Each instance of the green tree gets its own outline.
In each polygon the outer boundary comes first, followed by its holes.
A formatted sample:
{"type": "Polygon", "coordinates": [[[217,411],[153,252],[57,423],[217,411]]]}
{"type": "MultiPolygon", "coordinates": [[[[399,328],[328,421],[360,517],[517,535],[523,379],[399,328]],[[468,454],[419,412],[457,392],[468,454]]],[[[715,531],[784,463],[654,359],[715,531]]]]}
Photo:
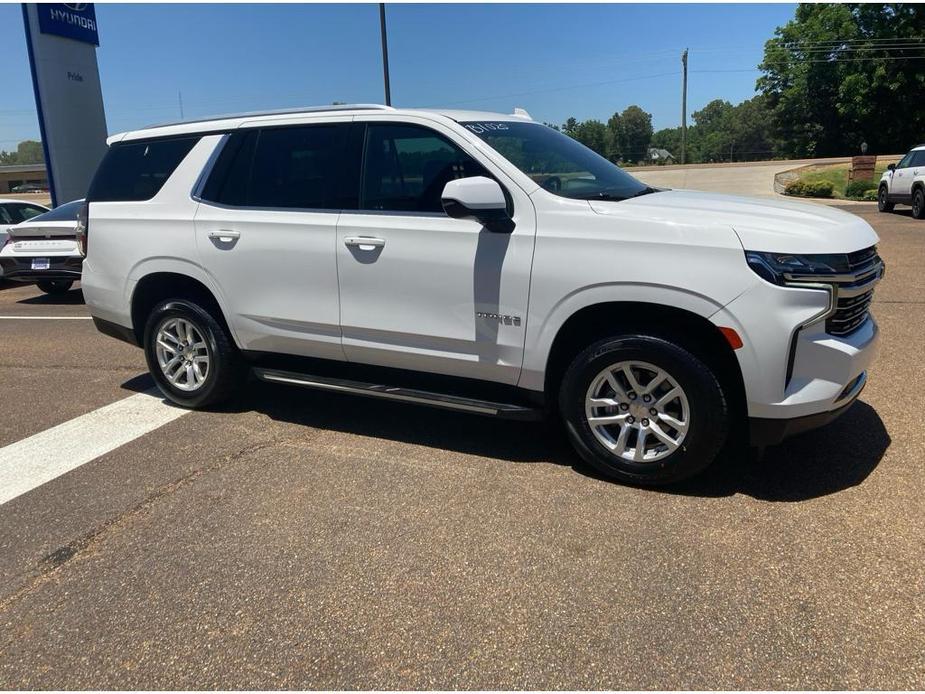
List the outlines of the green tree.
{"type": "Polygon", "coordinates": [[[610,142],[610,146],[607,158],[614,162],[621,161],[623,154],[622,150],[625,138],[622,118],[619,113],[614,113],[607,122],[607,128],[609,132],[610,142]]]}
{"type": "Polygon", "coordinates": [[[620,115],[620,121],[622,134],[619,144],[620,152],[624,161],[633,162],[644,160],[653,135],[651,115],[636,105],[630,105],[620,115]]]}
{"type": "Polygon", "coordinates": [[[41,142],[30,140],[20,142],[17,146],[17,158],[19,164],[36,164],[44,162],[44,154],[41,142]]]}
{"type": "Polygon", "coordinates": [[[577,124],[570,135],[583,144],[594,151],[603,156],[607,156],[610,149],[610,134],[605,124],[599,120],[591,119],[577,124]]]}
{"type": "Polygon", "coordinates": [[[770,111],[774,137],[780,152],[788,156],[820,156],[856,153],[862,140],[868,142],[872,152],[902,152],[920,140],[925,129],[925,114],[921,107],[925,97],[925,76],[921,43],[917,48],[901,46],[897,41],[922,37],[925,33],[925,6],[916,4],[800,4],[792,21],[775,31],[775,36],[766,43],[757,86],[765,98],[770,111]]]}
{"type": "Polygon", "coordinates": [[[668,150],[680,162],[681,140],[681,127],[675,128],[667,128],[656,131],[653,135],[650,145],[652,147],[668,150]]]}
{"type": "Polygon", "coordinates": [[[0,151],[0,165],[15,165],[36,164],[44,162],[44,155],[41,143],[37,141],[29,140],[18,143],[16,151],[9,152],[5,151],[0,151]]]}

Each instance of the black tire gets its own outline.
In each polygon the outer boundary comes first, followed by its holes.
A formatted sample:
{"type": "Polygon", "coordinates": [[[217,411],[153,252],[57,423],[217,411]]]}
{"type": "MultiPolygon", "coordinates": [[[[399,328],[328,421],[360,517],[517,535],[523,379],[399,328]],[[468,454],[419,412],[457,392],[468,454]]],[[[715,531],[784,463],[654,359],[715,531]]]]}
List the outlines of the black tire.
{"type": "Polygon", "coordinates": [[[878,208],[879,212],[892,212],[894,208],[894,204],[888,201],[888,193],[887,186],[884,185],[879,188],[878,195],[878,208]]]}
{"type": "Polygon", "coordinates": [[[37,287],[43,292],[50,295],[59,295],[67,293],[71,288],[74,282],[71,280],[48,280],[37,282],[37,287]]]}
{"type": "Polygon", "coordinates": [[[210,311],[189,299],[171,299],[159,303],[151,312],[145,326],[143,344],[148,368],[158,387],[166,398],[181,406],[191,408],[202,408],[217,404],[228,399],[244,382],[247,372],[246,364],[227,332],[210,311]],[[184,390],[169,381],[158,360],[156,348],[156,337],[162,325],[177,318],[190,322],[204,339],[205,347],[209,361],[204,380],[194,390],[184,390]]]}
{"type": "Polygon", "coordinates": [[[913,192],[912,205],[912,216],[917,219],[925,219],[925,188],[919,187],[913,192]]]}
{"type": "MultiPolygon", "coordinates": [[[[731,417],[727,398],[718,380],[709,367],[690,351],[664,338],[641,334],[629,334],[599,341],[577,355],[564,375],[559,400],[559,407],[571,442],[582,459],[607,477],[632,484],[654,486],[672,483],[694,476],[711,464],[726,441],[731,417]],[[665,371],[682,388],[688,403],[688,430],[678,448],[660,460],[636,462],[617,456],[596,438],[586,417],[585,403],[589,388],[605,368],[626,361],[645,362],[665,371]]],[[[659,445],[653,434],[647,440],[659,445]]],[[[642,450],[648,450],[645,442],[642,450]]]]}

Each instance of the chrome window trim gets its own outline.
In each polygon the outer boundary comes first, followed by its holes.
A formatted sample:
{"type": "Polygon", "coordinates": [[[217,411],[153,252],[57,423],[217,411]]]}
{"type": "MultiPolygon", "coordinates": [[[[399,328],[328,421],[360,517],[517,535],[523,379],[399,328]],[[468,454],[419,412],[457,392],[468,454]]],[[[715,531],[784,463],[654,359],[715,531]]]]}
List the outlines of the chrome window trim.
{"type": "Polygon", "coordinates": [[[203,202],[202,196],[202,191],[220,155],[230,138],[230,133],[226,131],[220,139],[199,175],[189,196],[195,201],[201,203],[203,202]]]}

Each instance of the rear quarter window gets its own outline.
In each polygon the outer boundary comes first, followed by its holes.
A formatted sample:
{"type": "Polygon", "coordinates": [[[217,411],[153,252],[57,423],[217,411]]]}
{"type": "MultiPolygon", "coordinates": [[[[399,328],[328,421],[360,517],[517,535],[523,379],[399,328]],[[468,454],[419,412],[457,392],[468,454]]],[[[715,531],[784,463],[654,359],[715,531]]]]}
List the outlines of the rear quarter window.
{"type": "Polygon", "coordinates": [[[118,143],[110,147],[94,177],[87,196],[87,201],[142,201],[151,199],[158,193],[180,163],[199,140],[200,136],[122,143],[118,143]]]}

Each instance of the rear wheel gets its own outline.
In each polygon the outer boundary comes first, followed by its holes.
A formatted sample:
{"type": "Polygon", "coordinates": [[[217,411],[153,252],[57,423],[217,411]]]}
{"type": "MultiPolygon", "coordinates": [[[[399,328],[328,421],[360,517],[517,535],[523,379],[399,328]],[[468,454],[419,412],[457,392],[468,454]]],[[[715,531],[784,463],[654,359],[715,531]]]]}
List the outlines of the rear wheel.
{"type": "Polygon", "coordinates": [[[919,219],[925,218],[925,189],[921,188],[917,188],[913,193],[912,206],[912,214],[914,218],[919,219]]]}
{"type": "Polygon", "coordinates": [[[888,188],[884,185],[879,188],[878,195],[878,210],[881,212],[892,212],[894,208],[894,205],[888,201],[888,188]]]}
{"type": "Polygon", "coordinates": [[[565,375],[560,393],[560,408],[571,442],[584,460],[600,472],[616,480],[645,485],[665,484],[693,476],[711,464],[726,440],[730,417],[728,404],[720,383],[710,369],[690,351],[663,338],[645,335],[627,335],[603,340],[587,348],[575,358],[565,375]]]}
{"type": "Polygon", "coordinates": [[[247,370],[244,361],[224,328],[205,308],[190,300],[166,300],[155,307],[147,320],[144,337],[144,348],[149,370],[162,393],[170,400],[184,407],[197,408],[213,405],[229,398],[243,382],[247,370]]]}
{"type": "Polygon", "coordinates": [[[63,294],[69,291],[73,285],[73,281],[69,280],[49,280],[37,282],[38,288],[44,293],[52,295],[58,295],[63,294]]]}

